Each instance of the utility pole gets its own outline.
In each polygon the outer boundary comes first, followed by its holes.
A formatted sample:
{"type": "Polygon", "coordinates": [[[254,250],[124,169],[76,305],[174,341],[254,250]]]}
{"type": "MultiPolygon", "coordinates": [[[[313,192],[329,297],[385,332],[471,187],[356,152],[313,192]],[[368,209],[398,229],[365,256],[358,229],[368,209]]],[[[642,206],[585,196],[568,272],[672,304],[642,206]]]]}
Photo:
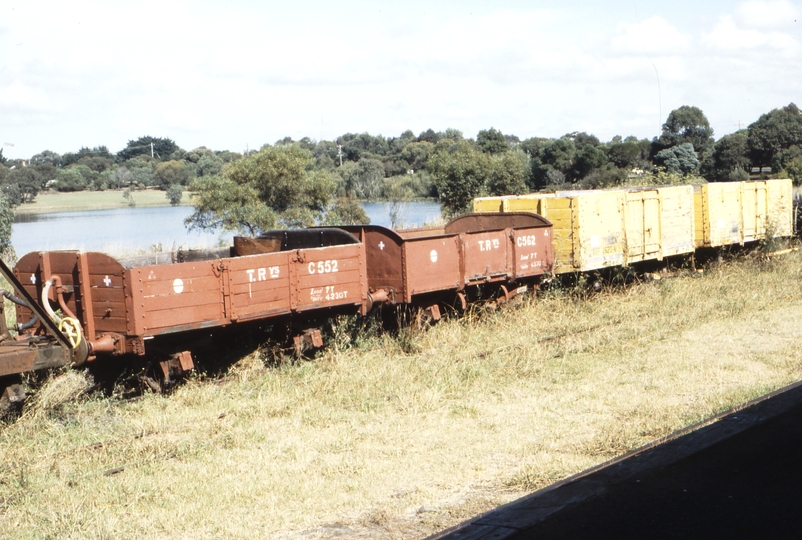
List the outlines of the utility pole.
{"type": "Polygon", "coordinates": [[[152,160],[154,157],[154,143],[152,142],[150,144],[151,150],[151,154],[152,160]]]}
{"type": "Polygon", "coordinates": [[[342,150],[343,146],[341,145],[337,145],[338,149],[338,158],[339,156],[340,167],[342,166],[342,162],[343,154],[342,150]]]}

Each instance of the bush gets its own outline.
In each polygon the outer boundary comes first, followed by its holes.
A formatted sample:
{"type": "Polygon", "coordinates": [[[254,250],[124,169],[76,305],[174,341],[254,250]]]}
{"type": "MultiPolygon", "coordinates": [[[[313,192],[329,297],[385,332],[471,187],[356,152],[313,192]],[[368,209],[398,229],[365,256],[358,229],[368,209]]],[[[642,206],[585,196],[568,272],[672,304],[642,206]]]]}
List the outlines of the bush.
{"type": "Polygon", "coordinates": [[[173,184],[169,186],[166,192],[166,196],[172,206],[176,206],[180,204],[183,196],[183,187],[179,184],[173,184]]]}

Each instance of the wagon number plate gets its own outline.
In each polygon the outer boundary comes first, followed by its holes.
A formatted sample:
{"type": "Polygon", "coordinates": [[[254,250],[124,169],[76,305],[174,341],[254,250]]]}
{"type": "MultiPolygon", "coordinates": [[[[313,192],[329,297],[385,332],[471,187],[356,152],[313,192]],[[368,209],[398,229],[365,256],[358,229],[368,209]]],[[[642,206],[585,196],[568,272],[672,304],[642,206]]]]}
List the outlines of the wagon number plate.
{"type": "Polygon", "coordinates": [[[528,246],[536,246],[536,235],[526,235],[517,237],[516,242],[517,246],[521,247],[528,246]]]}
{"type": "Polygon", "coordinates": [[[315,274],[334,273],[338,272],[338,260],[324,260],[326,261],[310,262],[308,268],[309,274],[315,274]]]}

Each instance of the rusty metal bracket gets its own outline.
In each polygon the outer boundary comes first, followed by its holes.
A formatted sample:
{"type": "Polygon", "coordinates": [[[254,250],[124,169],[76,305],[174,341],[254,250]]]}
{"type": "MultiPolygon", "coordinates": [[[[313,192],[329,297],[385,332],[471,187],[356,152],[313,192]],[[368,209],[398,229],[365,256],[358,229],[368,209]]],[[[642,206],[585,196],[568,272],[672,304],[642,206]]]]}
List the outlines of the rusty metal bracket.
{"type": "Polygon", "coordinates": [[[307,329],[301,334],[294,336],[293,339],[296,356],[301,356],[305,351],[316,348],[319,348],[323,346],[323,341],[321,331],[315,328],[316,329],[307,329]]]}
{"type": "Polygon", "coordinates": [[[181,352],[172,354],[169,359],[159,362],[159,366],[161,369],[163,376],[163,381],[166,383],[170,383],[173,379],[182,375],[194,369],[194,363],[190,351],[183,351],[181,352]]]}
{"type": "Polygon", "coordinates": [[[66,351],[71,359],[73,355],[73,349],[67,337],[63,334],[41,306],[28,292],[22,285],[13,273],[4,262],[0,258],[0,271],[12,286],[22,297],[27,302],[30,309],[39,317],[39,321],[45,326],[47,330],[66,351]]]}
{"type": "Polygon", "coordinates": [[[25,399],[25,392],[23,386],[20,384],[13,384],[6,387],[0,397],[0,411],[12,404],[22,403],[25,399]]]}

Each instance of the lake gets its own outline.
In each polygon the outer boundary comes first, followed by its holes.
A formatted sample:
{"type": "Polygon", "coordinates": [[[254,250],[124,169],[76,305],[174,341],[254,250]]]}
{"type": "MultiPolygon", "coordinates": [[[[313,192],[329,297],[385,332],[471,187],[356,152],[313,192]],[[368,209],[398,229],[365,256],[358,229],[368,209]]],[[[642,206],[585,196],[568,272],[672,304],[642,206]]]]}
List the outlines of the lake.
{"type": "MultiPolygon", "coordinates": [[[[182,221],[193,212],[193,206],[170,206],[151,208],[124,208],[120,209],[17,216],[21,221],[13,224],[12,243],[18,256],[34,251],[57,250],[67,250],[100,251],[116,255],[131,254],[148,250],[159,244],[164,251],[194,247],[209,247],[232,244],[233,232],[188,232],[182,221]]],[[[438,203],[428,202],[407,202],[400,212],[400,221],[407,227],[420,226],[440,219],[440,207],[438,203]]],[[[362,204],[372,224],[390,226],[390,209],[388,203],[368,202],[362,204]]]]}

